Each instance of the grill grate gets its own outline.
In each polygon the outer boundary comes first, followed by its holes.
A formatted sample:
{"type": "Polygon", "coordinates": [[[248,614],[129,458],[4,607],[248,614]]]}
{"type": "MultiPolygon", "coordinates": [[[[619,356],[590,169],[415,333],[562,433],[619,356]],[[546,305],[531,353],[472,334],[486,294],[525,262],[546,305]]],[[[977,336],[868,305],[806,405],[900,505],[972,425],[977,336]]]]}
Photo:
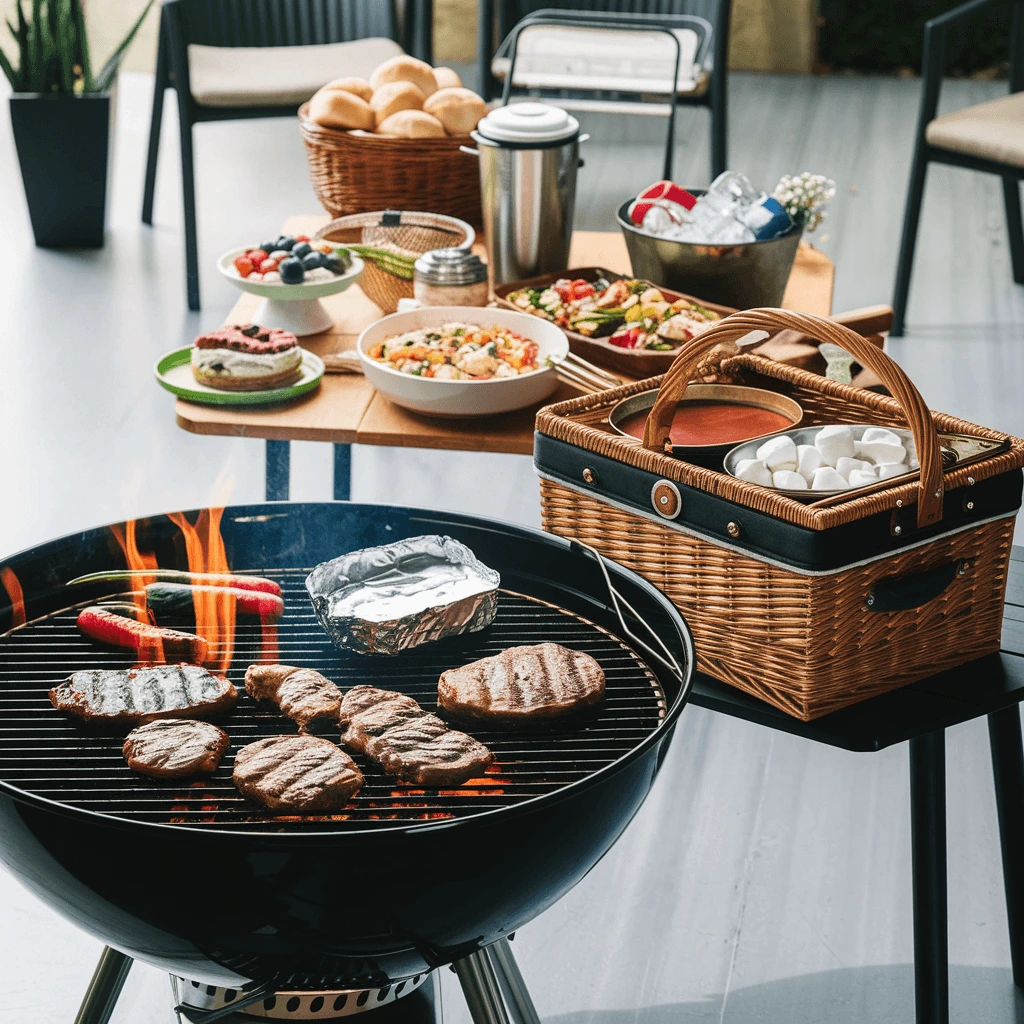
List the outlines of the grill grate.
{"type": "Polygon", "coordinates": [[[494,751],[495,760],[483,777],[454,790],[423,789],[396,782],[363,756],[355,756],[366,777],[363,789],[341,813],[301,815],[274,815],[245,800],[230,782],[234,755],[241,746],[263,737],[297,731],[294,723],[269,706],[257,705],[243,690],[245,667],[260,659],[265,639],[258,623],[237,626],[233,661],[227,675],[242,693],[237,708],[221,723],[232,743],[214,777],[192,782],[148,780],[132,773],[121,755],[122,736],[101,735],[82,728],[50,705],[47,691],[77,669],[130,667],[131,657],[81,637],[74,623],[79,605],[31,623],[0,638],[0,778],[23,791],[76,807],[136,821],[249,831],[344,830],[405,826],[420,821],[461,818],[522,802],[585,778],[628,753],[652,733],[666,713],[666,699],[653,674],[633,651],[609,632],[570,612],[529,597],[502,590],[495,623],[485,631],[418,647],[394,657],[368,657],[337,650],[321,629],[304,588],[305,569],[262,572],[283,586],[286,613],[275,630],[279,662],[315,668],[345,688],[362,683],[401,690],[416,698],[426,710],[436,710],[436,683],[442,670],[494,654],[510,646],[551,641],[592,654],[606,673],[607,693],[599,709],[570,728],[537,732],[468,728],[494,751]]]}

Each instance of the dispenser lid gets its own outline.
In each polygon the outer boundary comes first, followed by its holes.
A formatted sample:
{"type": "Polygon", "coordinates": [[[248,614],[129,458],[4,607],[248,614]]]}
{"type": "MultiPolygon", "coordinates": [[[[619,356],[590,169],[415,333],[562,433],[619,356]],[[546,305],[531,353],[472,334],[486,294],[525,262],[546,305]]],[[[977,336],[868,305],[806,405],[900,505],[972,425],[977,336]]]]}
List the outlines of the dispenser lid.
{"type": "Polygon", "coordinates": [[[429,251],[416,260],[414,267],[416,278],[429,284],[457,286],[475,284],[487,280],[487,268],[477,255],[460,248],[447,248],[429,251]]]}
{"type": "Polygon", "coordinates": [[[580,126],[576,119],[561,108],[537,102],[521,102],[496,108],[478,123],[476,131],[486,140],[497,142],[530,143],[549,143],[571,139],[578,134],[580,126]]]}

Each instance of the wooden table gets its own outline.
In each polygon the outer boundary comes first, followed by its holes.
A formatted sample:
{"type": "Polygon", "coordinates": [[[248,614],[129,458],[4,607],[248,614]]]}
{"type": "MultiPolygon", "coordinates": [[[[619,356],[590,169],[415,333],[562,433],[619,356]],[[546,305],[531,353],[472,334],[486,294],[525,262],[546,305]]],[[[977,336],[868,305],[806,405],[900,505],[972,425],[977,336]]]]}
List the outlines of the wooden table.
{"type": "MultiPolygon", "coordinates": [[[[327,374],[316,392],[290,403],[261,408],[211,406],[176,400],[177,425],[193,433],[259,438],[267,440],[267,500],[287,500],[289,487],[289,442],[293,440],[323,441],[335,444],[334,497],[344,501],[350,494],[350,444],[362,444],[532,455],[535,408],[477,421],[432,419],[409,412],[384,399],[362,376],[327,374]]],[[[302,345],[321,356],[353,348],[361,330],[383,314],[355,285],[347,291],[323,300],[336,323],[331,330],[302,340],[302,345]]],[[[826,256],[806,244],[800,247],[783,301],[785,307],[825,316],[831,312],[834,266],[826,256]]],[[[620,232],[576,232],[573,237],[569,266],[600,266],[622,273],[631,273],[625,242],[620,232]]],[[[283,227],[287,234],[312,234],[328,221],[324,215],[290,218],[283,227]]],[[[259,302],[258,297],[243,293],[224,322],[241,323],[250,320],[259,302]]],[[[565,384],[548,401],[559,401],[578,394],[565,384]]],[[[479,239],[476,249],[485,252],[479,239]]]]}

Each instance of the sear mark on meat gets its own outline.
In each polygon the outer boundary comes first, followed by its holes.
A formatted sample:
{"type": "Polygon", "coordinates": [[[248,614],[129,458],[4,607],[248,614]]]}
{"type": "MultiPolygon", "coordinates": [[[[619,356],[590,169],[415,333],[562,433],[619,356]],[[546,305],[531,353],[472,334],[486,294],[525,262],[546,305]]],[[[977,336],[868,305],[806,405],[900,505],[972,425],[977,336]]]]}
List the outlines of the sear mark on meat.
{"type": "Polygon", "coordinates": [[[212,717],[233,708],[238,699],[238,691],[229,681],[198,666],[183,663],[127,669],[77,671],[48,693],[54,707],[90,724],[118,726],[137,726],[158,718],[179,717],[212,717]]]}
{"type": "Polygon", "coordinates": [[[605,692],[605,675],[597,661],[588,654],[547,642],[542,644],[509,648],[501,653],[443,673],[438,684],[438,704],[446,711],[461,718],[507,726],[554,720],[598,703],[605,692]]]}
{"type": "Polygon", "coordinates": [[[139,727],[129,733],[122,748],[129,767],[140,774],[161,779],[214,774],[229,743],[229,736],[216,726],[204,721],[172,718],[155,720],[139,727]]]}
{"type": "Polygon", "coordinates": [[[368,686],[357,686],[348,691],[343,701],[339,717],[344,731],[341,742],[349,749],[363,753],[379,763],[385,772],[405,781],[428,787],[444,787],[457,786],[479,775],[493,759],[493,754],[487,747],[467,734],[451,729],[437,716],[427,712],[413,699],[403,694],[368,686]]]}
{"type": "Polygon", "coordinates": [[[305,735],[271,737],[257,741],[241,748],[236,756],[233,771],[233,782],[243,795],[274,811],[316,811],[341,809],[363,785],[363,775],[351,758],[334,743],[322,738],[305,735]]]}
{"type": "Polygon", "coordinates": [[[253,664],[248,667],[245,676],[245,687],[248,694],[257,700],[268,700],[278,705],[282,713],[297,722],[300,733],[305,733],[312,722],[325,719],[336,722],[343,697],[339,687],[315,670],[276,664],[253,664]]]}

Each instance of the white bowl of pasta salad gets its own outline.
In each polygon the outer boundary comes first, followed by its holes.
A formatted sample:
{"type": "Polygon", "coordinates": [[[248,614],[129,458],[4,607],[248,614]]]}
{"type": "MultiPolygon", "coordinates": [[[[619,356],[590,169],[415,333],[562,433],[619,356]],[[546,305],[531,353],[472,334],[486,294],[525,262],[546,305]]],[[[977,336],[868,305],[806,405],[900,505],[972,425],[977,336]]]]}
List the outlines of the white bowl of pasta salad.
{"type": "Polygon", "coordinates": [[[528,407],[549,398],[559,383],[553,366],[569,353],[566,335],[555,325],[525,313],[491,308],[467,307],[428,307],[387,316],[365,329],[356,344],[365,375],[374,386],[396,404],[431,416],[462,417],[494,415],[528,407]]]}

